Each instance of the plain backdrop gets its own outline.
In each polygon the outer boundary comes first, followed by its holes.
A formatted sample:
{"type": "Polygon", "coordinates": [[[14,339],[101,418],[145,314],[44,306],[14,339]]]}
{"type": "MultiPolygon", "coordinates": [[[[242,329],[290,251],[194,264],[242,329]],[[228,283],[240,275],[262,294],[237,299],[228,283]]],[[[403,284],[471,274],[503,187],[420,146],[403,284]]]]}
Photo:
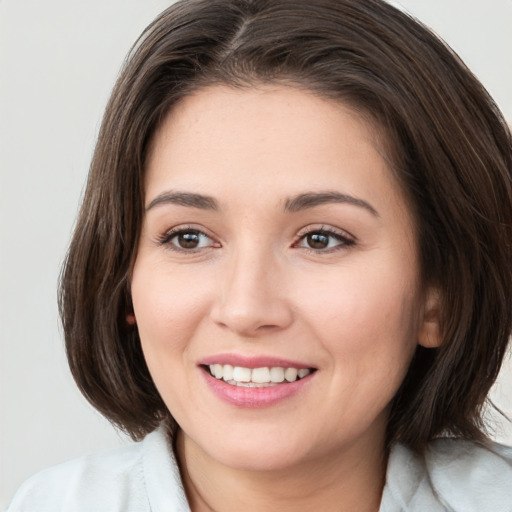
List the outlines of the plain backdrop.
{"type": "MultiPolygon", "coordinates": [[[[5,508],[16,487],[35,471],[81,454],[117,446],[130,441],[114,431],[108,423],[86,403],[75,387],[66,365],[56,306],[56,284],[78,207],[103,109],[125,54],[143,28],[171,2],[160,0],[0,0],[0,510],[5,508]]],[[[512,0],[403,0],[397,3],[424,21],[453,46],[490,91],[510,122],[512,117],[512,0]]],[[[512,366],[509,360],[493,393],[495,401],[506,412],[512,414],[512,366]]],[[[512,426],[501,420],[495,438],[512,444],[512,426]]]]}

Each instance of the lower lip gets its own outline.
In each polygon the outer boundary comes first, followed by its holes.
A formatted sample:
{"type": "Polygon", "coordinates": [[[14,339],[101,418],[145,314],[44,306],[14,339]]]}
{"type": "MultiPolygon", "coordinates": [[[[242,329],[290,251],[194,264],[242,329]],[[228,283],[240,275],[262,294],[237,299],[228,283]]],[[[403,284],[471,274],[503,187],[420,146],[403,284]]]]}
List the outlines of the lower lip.
{"type": "Polygon", "coordinates": [[[310,374],[302,379],[289,383],[282,383],[274,386],[262,387],[247,387],[231,385],[220,379],[217,379],[206,371],[202,370],[206,382],[212,392],[223,401],[229,404],[245,408],[259,408],[272,406],[289,398],[299,393],[311,380],[314,374],[310,374]]]}

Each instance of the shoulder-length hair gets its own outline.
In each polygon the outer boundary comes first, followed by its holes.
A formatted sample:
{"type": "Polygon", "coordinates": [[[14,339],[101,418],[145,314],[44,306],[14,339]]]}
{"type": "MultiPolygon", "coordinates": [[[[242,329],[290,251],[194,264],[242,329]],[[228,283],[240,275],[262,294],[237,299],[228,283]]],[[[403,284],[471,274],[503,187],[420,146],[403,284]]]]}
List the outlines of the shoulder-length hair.
{"type": "Polygon", "coordinates": [[[181,98],[204,86],[219,84],[246,88],[262,83],[286,83],[347,104],[377,124],[390,148],[390,165],[405,192],[415,217],[423,285],[436,285],[441,295],[442,346],[434,350],[418,346],[408,373],[391,406],[387,437],[421,451],[431,439],[445,434],[476,440],[485,438],[481,411],[502,363],[511,329],[512,295],[511,237],[512,215],[512,145],[510,132],[488,93],[448,46],[412,17],[378,0],[181,0],[162,13],[142,34],[123,68],[106,109],[92,163],[84,199],[61,279],[60,307],[70,368],[82,392],[99,411],[135,439],[142,438],[165,419],[173,421],[148,372],[136,328],[125,321],[131,310],[129,279],[143,219],[143,177],[149,142],[164,118],[181,98]]]}

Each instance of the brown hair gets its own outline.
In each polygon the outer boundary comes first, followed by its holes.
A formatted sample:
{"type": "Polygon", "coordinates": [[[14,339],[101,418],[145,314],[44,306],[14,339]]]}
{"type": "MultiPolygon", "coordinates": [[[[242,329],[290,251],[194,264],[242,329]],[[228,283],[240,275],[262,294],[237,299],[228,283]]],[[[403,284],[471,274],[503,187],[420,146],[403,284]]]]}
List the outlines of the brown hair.
{"type": "Polygon", "coordinates": [[[439,286],[442,299],[442,345],[438,350],[418,347],[406,379],[393,402],[387,436],[421,451],[434,436],[450,435],[473,439],[483,439],[482,407],[501,366],[511,329],[512,295],[511,238],[512,216],[512,136],[488,93],[453,52],[418,21],[380,0],[185,0],[172,5],[148,27],[135,46],[115,86],[104,117],[90,171],[86,192],[62,275],[60,306],[70,367],[81,391],[98,410],[137,440],[154,429],[162,419],[172,419],[156,389],[144,361],[137,330],[127,325],[126,316],[131,310],[129,275],[136,251],[143,214],[143,179],[145,158],[152,135],[176,102],[198,88],[217,83],[241,88],[263,82],[285,82],[346,103],[376,121],[392,146],[391,164],[410,201],[416,219],[423,283],[439,286]]]}

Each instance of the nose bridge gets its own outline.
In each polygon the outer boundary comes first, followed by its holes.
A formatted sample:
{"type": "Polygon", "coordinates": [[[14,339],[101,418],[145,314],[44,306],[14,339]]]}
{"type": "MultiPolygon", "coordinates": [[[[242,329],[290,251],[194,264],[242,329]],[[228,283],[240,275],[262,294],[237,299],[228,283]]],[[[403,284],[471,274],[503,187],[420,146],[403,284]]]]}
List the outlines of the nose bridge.
{"type": "Polygon", "coordinates": [[[257,244],[249,242],[240,245],[236,248],[226,262],[226,270],[223,277],[216,303],[213,309],[215,321],[220,324],[239,334],[247,336],[256,336],[259,332],[266,331],[270,328],[277,329],[286,327],[292,320],[291,310],[285,295],[282,281],[283,275],[276,256],[270,248],[264,244],[257,244]]]}

